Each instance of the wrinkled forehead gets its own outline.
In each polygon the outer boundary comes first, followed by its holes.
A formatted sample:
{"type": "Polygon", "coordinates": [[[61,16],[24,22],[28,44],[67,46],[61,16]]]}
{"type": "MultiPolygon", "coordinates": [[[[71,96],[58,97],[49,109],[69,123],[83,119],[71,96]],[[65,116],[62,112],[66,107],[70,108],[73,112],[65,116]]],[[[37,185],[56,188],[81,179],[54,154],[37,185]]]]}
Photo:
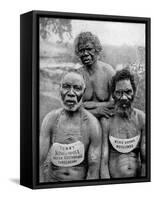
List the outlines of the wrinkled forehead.
{"type": "Polygon", "coordinates": [[[125,90],[129,89],[133,90],[130,80],[126,79],[127,80],[122,80],[117,82],[116,85],[115,90],[125,90]]]}
{"type": "Polygon", "coordinates": [[[85,83],[83,77],[79,74],[73,72],[69,72],[71,73],[68,73],[63,77],[62,84],[67,84],[65,83],[72,85],[78,85],[84,87],[85,87],[85,83]]]}

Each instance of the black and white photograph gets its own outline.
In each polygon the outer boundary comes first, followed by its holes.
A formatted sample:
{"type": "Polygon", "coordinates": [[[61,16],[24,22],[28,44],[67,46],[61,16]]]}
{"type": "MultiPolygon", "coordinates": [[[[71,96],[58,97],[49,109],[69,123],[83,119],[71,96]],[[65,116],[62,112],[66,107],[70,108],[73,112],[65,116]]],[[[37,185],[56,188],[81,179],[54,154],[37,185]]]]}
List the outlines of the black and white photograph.
{"type": "Polygon", "coordinates": [[[146,81],[146,74],[148,69],[146,57],[146,23],[134,21],[129,22],[109,20],[96,20],[78,19],[47,16],[41,16],[39,19],[39,125],[40,129],[39,138],[39,183],[50,183],[92,180],[104,181],[111,180],[138,180],[147,177],[147,162],[147,141],[149,141],[149,134],[146,130],[146,120],[149,114],[146,111],[147,88],[146,81]]]}
{"type": "Polygon", "coordinates": [[[124,199],[129,200],[141,200],[152,199],[154,184],[154,175],[152,171],[154,164],[154,159],[152,155],[154,151],[153,136],[154,125],[153,121],[154,105],[154,95],[153,91],[154,81],[153,59],[152,37],[154,30],[154,22],[153,1],[128,0],[88,1],[57,0],[35,1],[30,0],[22,1],[18,0],[10,1],[5,0],[1,5],[1,43],[1,85],[1,137],[0,150],[1,154],[0,177],[1,200],[19,199],[26,200],[34,199],[39,200],[46,199],[59,200],[80,199],[93,200],[100,197],[106,200],[124,199]]]}

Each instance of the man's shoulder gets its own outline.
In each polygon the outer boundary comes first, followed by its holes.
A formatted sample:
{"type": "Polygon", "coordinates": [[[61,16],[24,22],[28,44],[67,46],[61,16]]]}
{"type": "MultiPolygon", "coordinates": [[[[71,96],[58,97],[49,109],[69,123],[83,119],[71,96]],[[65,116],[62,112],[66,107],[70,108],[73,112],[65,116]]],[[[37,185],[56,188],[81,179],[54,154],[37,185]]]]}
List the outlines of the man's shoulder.
{"type": "Polygon", "coordinates": [[[47,114],[46,115],[43,120],[43,122],[48,123],[54,122],[60,114],[61,113],[63,109],[61,108],[57,109],[51,111],[47,114]]]}
{"type": "Polygon", "coordinates": [[[139,121],[139,122],[144,123],[145,123],[145,115],[144,111],[141,110],[136,108],[133,108],[134,113],[139,121]]]}
{"type": "Polygon", "coordinates": [[[89,136],[93,138],[97,139],[101,137],[101,129],[100,124],[97,118],[88,111],[84,109],[83,108],[84,118],[85,120],[86,118],[86,125],[88,132],[89,136]]]}
{"type": "Polygon", "coordinates": [[[144,111],[141,110],[137,108],[133,108],[133,111],[137,113],[139,115],[145,115],[144,111]]]}
{"type": "Polygon", "coordinates": [[[82,109],[84,116],[83,118],[87,120],[88,120],[89,123],[88,126],[98,126],[99,123],[96,117],[88,111],[86,109],[82,108],[82,109]]]}

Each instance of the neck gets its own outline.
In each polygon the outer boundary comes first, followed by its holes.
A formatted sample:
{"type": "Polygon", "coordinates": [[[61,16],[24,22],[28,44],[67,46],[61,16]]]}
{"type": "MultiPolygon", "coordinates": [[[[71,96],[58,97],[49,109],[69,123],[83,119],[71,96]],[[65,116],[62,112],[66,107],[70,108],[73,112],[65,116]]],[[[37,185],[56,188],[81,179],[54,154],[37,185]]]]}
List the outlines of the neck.
{"type": "Polygon", "coordinates": [[[68,118],[72,118],[76,117],[80,114],[81,110],[81,108],[80,108],[75,111],[64,110],[66,115],[68,118]]]}

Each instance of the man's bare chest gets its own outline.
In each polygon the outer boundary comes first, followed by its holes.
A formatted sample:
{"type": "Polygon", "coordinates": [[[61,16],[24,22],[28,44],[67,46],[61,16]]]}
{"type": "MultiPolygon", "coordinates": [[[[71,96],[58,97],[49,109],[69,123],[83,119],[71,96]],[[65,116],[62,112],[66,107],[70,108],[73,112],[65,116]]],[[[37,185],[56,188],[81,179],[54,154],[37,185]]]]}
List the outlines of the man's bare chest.
{"type": "Polygon", "coordinates": [[[56,126],[53,134],[51,138],[52,141],[50,150],[51,160],[54,165],[62,167],[70,167],[75,166],[83,162],[85,157],[85,153],[87,148],[87,136],[86,138],[84,127],[82,127],[82,118],[79,116],[70,120],[64,115],[63,115],[58,118],[56,126]]]}
{"type": "Polygon", "coordinates": [[[57,142],[59,143],[66,144],[70,144],[74,142],[80,141],[86,145],[86,144],[88,140],[88,135],[87,131],[86,122],[83,121],[81,116],[79,116],[70,120],[64,115],[63,115],[59,117],[59,118],[55,124],[54,130],[52,135],[51,136],[51,143],[57,142]]]}
{"type": "Polygon", "coordinates": [[[109,137],[110,144],[111,144],[113,148],[119,152],[124,153],[128,153],[134,150],[139,144],[140,139],[141,135],[140,131],[139,130],[138,124],[135,123],[135,121],[124,121],[114,120],[110,128],[109,137]]]}
{"type": "Polygon", "coordinates": [[[129,121],[125,120],[126,121],[122,120],[114,120],[111,122],[110,129],[110,135],[118,138],[124,139],[128,139],[134,137],[139,134],[139,125],[134,121],[136,120],[132,121],[134,120],[129,121]]]}

